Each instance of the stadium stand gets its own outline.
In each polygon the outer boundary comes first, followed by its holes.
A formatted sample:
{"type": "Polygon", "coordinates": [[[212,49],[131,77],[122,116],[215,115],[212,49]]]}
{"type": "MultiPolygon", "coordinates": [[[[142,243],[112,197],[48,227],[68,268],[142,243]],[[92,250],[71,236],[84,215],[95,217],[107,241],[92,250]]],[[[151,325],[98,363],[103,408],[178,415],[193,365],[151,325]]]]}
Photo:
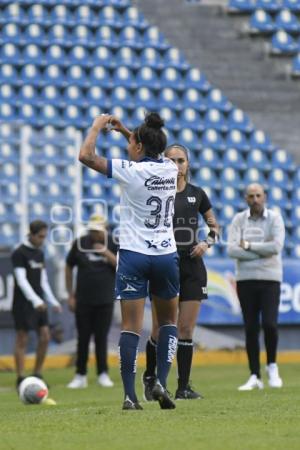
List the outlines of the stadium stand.
{"type": "MultiPolygon", "coordinates": [[[[158,110],[165,116],[169,142],[176,140],[191,149],[191,179],[207,189],[215,203],[220,223],[225,226],[230,222],[235,212],[243,206],[242,194],[246,184],[259,181],[268,188],[270,205],[281,209],[285,217],[289,236],[285,252],[291,254],[292,230],[298,217],[294,212],[300,210],[300,196],[294,195],[294,188],[299,185],[299,174],[291,157],[282,149],[275,147],[263,131],[256,129],[246,114],[231,103],[223,92],[209,82],[200,70],[191,66],[177,48],[173,48],[158,29],[150,25],[139,11],[127,0],[80,3],[66,0],[51,2],[21,0],[7,5],[3,10],[0,40],[1,119],[0,132],[1,245],[12,246],[19,240],[22,190],[22,158],[21,149],[22,128],[26,127],[27,198],[29,219],[37,217],[50,221],[51,207],[60,203],[71,208],[77,195],[75,185],[82,180],[81,198],[90,200],[84,203],[82,218],[86,219],[99,198],[107,201],[109,217],[115,220],[114,208],[120,195],[120,188],[111,181],[100,179],[96,173],[84,168],[80,177],[77,172],[75,129],[84,132],[96,115],[102,112],[115,111],[131,128],[142,119],[145,109],[158,110]]],[[[297,22],[295,2],[284,2],[284,12],[291,6],[289,14],[283,12],[278,2],[250,1],[230,1],[228,8],[254,14],[257,31],[266,32],[258,26],[272,25],[268,32],[297,34],[297,22]]],[[[103,152],[107,157],[124,157],[124,142],[117,133],[109,133],[104,137],[103,152]]],[[[221,245],[210,253],[214,256],[223,255],[221,245]]],[[[57,215],[59,224],[64,222],[64,213],[57,215]]]]}

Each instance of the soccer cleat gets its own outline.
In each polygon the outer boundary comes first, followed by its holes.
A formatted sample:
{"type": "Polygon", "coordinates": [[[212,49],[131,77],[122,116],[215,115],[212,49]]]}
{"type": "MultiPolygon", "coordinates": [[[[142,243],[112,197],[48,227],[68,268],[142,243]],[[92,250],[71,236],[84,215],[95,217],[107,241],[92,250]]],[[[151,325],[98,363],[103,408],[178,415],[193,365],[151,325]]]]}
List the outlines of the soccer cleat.
{"type": "Polygon", "coordinates": [[[114,385],[113,381],[112,381],[109,376],[105,371],[98,376],[98,384],[102,386],[103,387],[113,387],[114,385]]]}
{"type": "Polygon", "coordinates": [[[203,396],[199,393],[193,390],[189,384],[188,384],[186,388],[187,389],[177,389],[175,395],[175,400],[179,400],[198,399],[203,399],[203,396]]]}
{"type": "Polygon", "coordinates": [[[172,400],[170,394],[166,389],[158,382],[157,381],[152,391],[153,400],[155,400],[159,402],[161,409],[175,409],[176,407],[175,403],[172,400]]]}
{"type": "Polygon", "coordinates": [[[123,404],[122,410],[143,410],[142,406],[138,403],[140,402],[133,402],[127,395],[126,397],[123,404]]]}
{"type": "Polygon", "coordinates": [[[262,381],[254,374],[252,374],[246,383],[238,388],[239,391],[250,391],[257,388],[258,389],[263,389],[264,387],[264,385],[262,381]]]}
{"type": "Polygon", "coordinates": [[[275,388],[281,388],[283,384],[283,382],[280,376],[279,375],[278,367],[276,363],[272,363],[266,366],[266,371],[268,375],[268,383],[270,387],[275,388]]]}
{"type": "Polygon", "coordinates": [[[67,386],[67,388],[73,389],[77,389],[86,388],[88,385],[87,376],[85,375],[76,374],[73,379],[67,386]]]}
{"type": "Polygon", "coordinates": [[[153,401],[153,398],[152,391],[155,385],[156,381],[157,381],[156,376],[145,376],[145,372],[142,376],[143,392],[143,397],[145,401],[153,401]]]}
{"type": "Polygon", "coordinates": [[[19,387],[21,383],[26,377],[24,376],[18,376],[16,382],[16,388],[18,392],[19,388],[19,387]]]}

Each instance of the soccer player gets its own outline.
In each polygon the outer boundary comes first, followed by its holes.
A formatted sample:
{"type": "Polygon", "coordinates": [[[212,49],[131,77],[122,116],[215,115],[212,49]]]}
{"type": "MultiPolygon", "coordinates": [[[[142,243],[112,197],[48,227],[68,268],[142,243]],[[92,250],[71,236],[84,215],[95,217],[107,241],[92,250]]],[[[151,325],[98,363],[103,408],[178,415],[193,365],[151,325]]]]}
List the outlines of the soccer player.
{"type": "Polygon", "coordinates": [[[157,113],[150,113],[145,118],[144,122],[131,132],[123,127],[117,119],[110,115],[101,115],[96,118],[80,150],[79,160],[87,166],[120,182],[122,188],[120,222],[120,248],[118,258],[116,289],[117,298],[121,300],[122,328],[119,345],[120,353],[121,374],[124,388],[125,398],[122,409],[142,409],[136,396],[135,387],[136,362],[139,338],[142,328],[145,300],[148,290],[148,283],[151,283],[152,301],[155,309],[159,327],[157,346],[157,382],[153,389],[153,398],[158,401],[162,409],[174,409],[175,405],[166,388],[167,378],[177,345],[177,313],[179,282],[178,258],[172,223],[177,181],[177,166],[168,158],[160,158],[166,146],[166,136],[162,129],[164,122],[157,113]],[[95,150],[97,138],[101,130],[107,129],[108,126],[112,126],[126,137],[129,142],[127,148],[129,160],[108,159],[96,155],[95,150]]]}
{"type": "MultiPolygon", "coordinates": [[[[189,161],[187,148],[179,144],[173,144],[167,148],[164,154],[178,166],[177,191],[175,202],[175,212],[173,223],[178,254],[180,258],[179,262],[180,272],[180,291],[179,300],[177,360],[178,372],[178,388],[175,395],[175,399],[198,399],[203,397],[191,388],[190,377],[193,353],[193,332],[198,318],[201,301],[207,298],[207,272],[202,257],[210,246],[214,244],[218,228],[211,204],[204,190],[188,182],[189,161]],[[210,229],[207,240],[198,242],[199,222],[199,212],[210,229]]],[[[146,369],[143,375],[144,397],[147,401],[153,400],[152,389],[156,381],[156,345],[158,326],[154,309],[152,313],[153,320],[152,333],[146,344],[146,369]]]]}
{"type": "Polygon", "coordinates": [[[70,251],[67,256],[66,267],[66,285],[69,296],[68,303],[70,310],[75,312],[76,323],[78,339],[77,344],[76,375],[67,387],[74,389],[87,387],[87,365],[90,337],[94,334],[98,380],[98,384],[104,387],[112,387],[113,383],[108,374],[107,351],[107,339],[113,313],[116,258],[116,247],[108,233],[106,219],[100,215],[92,214],[87,225],[88,230],[86,234],[75,240],[70,251]],[[73,288],[73,270],[76,266],[77,270],[76,281],[76,288],[73,288]]]}
{"type": "Polygon", "coordinates": [[[24,370],[25,354],[28,341],[28,334],[29,330],[35,330],[38,335],[38,343],[36,353],[36,358],[33,375],[42,378],[41,374],[50,336],[48,324],[47,307],[44,299],[51,305],[56,312],[61,312],[61,306],[54,296],[50,288],[44,262],[44,255],[41,248],[46,238],[48,225],[44,222],[39,220],[35,220],[30,223],[28,239],[14,250],[12,254],[12,261],[15,281],[12,312],[15,324],[16,333],[15,350],[15,359],[17,378],[17,388],[24,378],[24,370]]]}

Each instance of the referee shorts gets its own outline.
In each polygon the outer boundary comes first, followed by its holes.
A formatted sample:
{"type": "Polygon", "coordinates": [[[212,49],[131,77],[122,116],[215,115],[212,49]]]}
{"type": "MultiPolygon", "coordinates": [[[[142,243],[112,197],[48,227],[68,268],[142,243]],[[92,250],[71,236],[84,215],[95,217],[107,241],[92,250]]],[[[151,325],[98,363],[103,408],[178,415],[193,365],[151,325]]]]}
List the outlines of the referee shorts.
{"type": "Polygon", "coordinates": [[[179,263],[180,277],[180,288],[179,301],[187,301],[196,300],[200,301],[206,299],[207,299],[207,271],[202,258],[192,258],[188,255],[180,255],[179,263]]]}
{"type": "Polygon", "coordinates": [[[36,330],[36,331],[40,328],[48,325],[48,316],[47,311],[40,311],[34,308],[30,302],[26,300],[22,300],[13,303],[12,313],[16,331],[21,330],[25,331],[36,330]]]}

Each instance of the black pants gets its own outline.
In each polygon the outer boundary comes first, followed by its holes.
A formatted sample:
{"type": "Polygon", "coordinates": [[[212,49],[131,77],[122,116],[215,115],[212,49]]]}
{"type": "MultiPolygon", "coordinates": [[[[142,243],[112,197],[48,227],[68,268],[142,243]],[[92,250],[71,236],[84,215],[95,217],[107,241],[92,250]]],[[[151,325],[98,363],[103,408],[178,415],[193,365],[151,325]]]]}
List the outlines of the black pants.
{"type": "Polygon", "coordinates": [[[78,336],[77,349],[76,373],[83,375],[87,374],[87,365],[89,350],[89,344],[91,336],[94,335],[95,345],[95,354],[98,374],[108,371],[107,358],[107,338],[112,319],[113,311],[113,303],[98,305],[87,305],[78,303],[76,309],[76,323],[78,336]]]}
{"type": "Polygon", "coordinates": [[[252,280],[240,281],[237,284],[238,295],[241,306],[245,327],[246,347],[251,375],[255,374],[260,377],[259,345],[260,315],[262,320],[262,325],[264,332],[264,338],[267,357],[267,364],[276,362],[276,356],[278,340],[278,332],[277,325],[280,296],[280,283],[274,281],[252,280]]]}

